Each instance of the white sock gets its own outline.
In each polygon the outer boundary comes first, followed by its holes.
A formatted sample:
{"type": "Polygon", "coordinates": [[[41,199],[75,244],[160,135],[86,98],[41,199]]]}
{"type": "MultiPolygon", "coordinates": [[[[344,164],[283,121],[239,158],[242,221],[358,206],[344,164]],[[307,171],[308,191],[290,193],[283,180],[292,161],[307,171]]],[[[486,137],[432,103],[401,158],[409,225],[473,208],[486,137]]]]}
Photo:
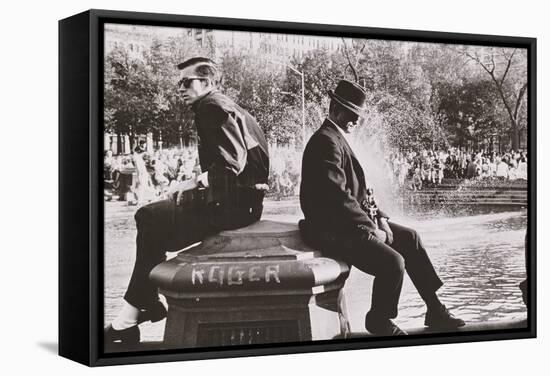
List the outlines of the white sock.
{"type": "Polygon", "coordinates": [[[132,305],[125,301],[124,300],[124,305],[116,318],[112,321],[112,325],[113,329],[117,330],[121,330],[129,328],[133,326],[137,325],[138,316],[140,312],[140,310],[132,305]]]}

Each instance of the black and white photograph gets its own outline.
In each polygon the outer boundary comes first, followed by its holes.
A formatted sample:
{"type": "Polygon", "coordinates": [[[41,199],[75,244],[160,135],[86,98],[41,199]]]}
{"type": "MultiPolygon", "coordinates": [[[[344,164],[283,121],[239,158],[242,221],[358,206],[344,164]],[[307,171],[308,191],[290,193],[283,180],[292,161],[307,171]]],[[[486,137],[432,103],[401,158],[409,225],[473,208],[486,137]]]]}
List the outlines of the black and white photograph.
{"type": "Polygon", "coordinates": [[[5,3],[2,24],[2,154],[4,161],[2,192],[2,358],[0,374],[176,376],[282,376],[388,375],[455,376],[476,375],[517,376],[543,373],[550,344],[549,306],[550,264],[549,198],[548,108],[550,32],[543,2],[501,0],[446,2],[432,0],[367,2],[278,0],[274,2],[226,1],[109,0],[45,2],[29,0],[5,3]]]}
{"type": "Polygon", "coordinates": [[[103,62],[102,93],[103,277],[103,334],[100,340],[105,353],[271,345],[390,340],[409,337],[432,338],[442,335],[527,329],[529,314],[528,231],[530,166],[528,48],[483,44],[451,43],[299,33],[272,32],[108,22],[101,25],[103,62]]]}

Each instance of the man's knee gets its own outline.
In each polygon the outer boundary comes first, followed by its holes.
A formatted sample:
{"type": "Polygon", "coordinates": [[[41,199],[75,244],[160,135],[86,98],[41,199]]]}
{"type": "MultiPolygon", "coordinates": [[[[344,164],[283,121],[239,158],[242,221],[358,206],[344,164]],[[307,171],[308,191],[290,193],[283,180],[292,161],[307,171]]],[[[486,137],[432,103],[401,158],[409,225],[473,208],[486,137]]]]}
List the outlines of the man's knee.
{"type": "Polygon", "coordinates": [[[153,211],[149,205],[145,205],[145,206],[140,207],[136,212],[134,216],[135,221],[138,228],[142,226],[147,223],[151,223],[153,219],[153,211]]]}
{"type": "Polygon", "coordinates": [[[415,244],[419,241],[419,236],[418,232],[414,229],[408,227],[400,226],[397,231],[394,231],[394,237],[399,238],[397,239],[393,238],[399,242],[399,243],[403,242],[404,244],[408,244],[412,245],[415,244]]]}
{"type": "Polygon", "coordinates": [[[417,231],[413,229],[410,229],[409,234],[410,237],[412,242],[417,243],[419,239],[419,235],[417,231]]]}
{"type": "Polygon", "coordinates": [[[395,252],[388,257],[385,263],[384,269],[388,272],[394,275],[403,275],[405,270],[405,261],[403,257],[399,253],[395,252]]]}
{"type": "Polygon", "coordinates": [[[154,223],[163,224],[173,213],[174,203],[168,200],[163,200],[161,201],[154,202],[143,206],[137,210],[134,216],[135,221],[138,228],[143,225],[154,223]]]}
{"type": "Polygon", "coordinates": [[[373,275],[378,276],[382,276],[388,278],[401,278],[405,271],[405,261],[403,256],[393,249],[389,247],[387,247],[384,252],[377,255],[371,262],[372,267],[373,275]]]}

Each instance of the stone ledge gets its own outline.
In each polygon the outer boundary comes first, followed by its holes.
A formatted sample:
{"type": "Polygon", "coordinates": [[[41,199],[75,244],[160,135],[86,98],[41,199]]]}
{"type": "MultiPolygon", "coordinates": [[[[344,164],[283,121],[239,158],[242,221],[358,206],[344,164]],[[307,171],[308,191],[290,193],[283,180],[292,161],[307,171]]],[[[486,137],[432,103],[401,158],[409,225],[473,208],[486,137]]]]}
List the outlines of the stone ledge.
{"type": "Polygon", "coordinates": [[[319,252],[303,244],[297,224],[263,220],[247,227],[236,230],[222,232],[207,239],[199,245],[184,251],[174,258],[155,267],[151,273],[150,278],[161,290],[163,294],[174,297],[197,296],[206,293],[218,292],[230,296],[248,292],[255,295],[259,292],[276,294],[276,290],[294,291],[298,294],[307,291],[316,293],[321,292],[319,287],[326,286],[328,290],[333,282],[343,282],[349,273],[349,266],[342,262],[321,256],[319,252]]]}

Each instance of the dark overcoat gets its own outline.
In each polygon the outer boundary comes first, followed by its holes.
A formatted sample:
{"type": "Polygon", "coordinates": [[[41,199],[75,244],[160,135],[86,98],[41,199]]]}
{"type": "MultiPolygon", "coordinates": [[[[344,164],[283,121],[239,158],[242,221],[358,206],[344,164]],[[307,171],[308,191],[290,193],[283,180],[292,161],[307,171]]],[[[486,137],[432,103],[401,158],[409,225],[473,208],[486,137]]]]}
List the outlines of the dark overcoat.
{"type": "MultiPolygon", "coordinates": [[[[344,137],[332,122],[327,119],[309,140],[303,155],[302,168],[302,177],[300,191],[300,204],[306,220],[301,225],[302,229],[308,229],[307,233],[321,241],[323,236],[330,234],[338,236],[345,236],[360,226],[370,232],[377,229],[376,223],[368,217],[361,205],[367,194],[367,188],[364,172],[357,157],[344,137]]],[[[389,217],[386,213],[379,209],[378,217],[389,217]]]]}

